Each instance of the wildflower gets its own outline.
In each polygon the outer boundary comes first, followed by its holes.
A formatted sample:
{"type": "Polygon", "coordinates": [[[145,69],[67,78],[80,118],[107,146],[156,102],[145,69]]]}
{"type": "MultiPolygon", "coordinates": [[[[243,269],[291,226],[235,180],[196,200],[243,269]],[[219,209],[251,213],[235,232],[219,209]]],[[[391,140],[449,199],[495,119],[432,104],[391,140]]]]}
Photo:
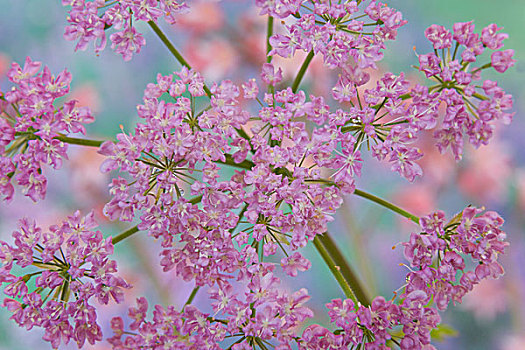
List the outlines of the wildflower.
{"type": "Polygon", "coordinates": [[[47,164],[58,170],[62,165],[62,160],[67,158],[67,151],[68,145],[60,139],[68,134],[77,133],[85,134],[84,124],[93,122],[94,118],[87,107],[76,107],[76,100],[71,100],[59,105],[57,100],[68,93],[71,80],[71,75],[66,69],[55,77],[46,66],[39,74],[41,63],[27,57],[23,68],[16,63],[12,63],[11,68],[6,75],[15,86],[4,95],[0,94],[0,127],[2,131],[2,139],[0,143],[2,171],[1,194],[5,201],[10,201],[13,197],[14,188],[10,181],[14,179],[22,188],[22,192],[35,202],[46,197],[47,181],[43,171],[47,164]]]}
{"type": "Polygon", "coordinates": [[[92,212],[83,218],[78,211],[62,223],[43,230],[30,219],[20,219],[18,230],[13,233],[14,245],[0,241],[0,260],[3,265],[0,281],[7,284],[3,293],[11,298],[4,299],[3,306],[13,313],[11,318],[20,325],[28,329],[41,326],[45,331],[43,339],[50,342],[55,349],[63,342],[67,344],[71,340],[75,341],[80,349],[86,340],[91,344],[102,340],[101,328],[96,321],[98,316],[91,300],[95,297],[100,304],[108,304],[111,298],[119,304],[123,299],[123,289],[130,287],[122,278],[116,275],[117,269],[115,261],[108,258],[113,252],[111,238],[103,239],[101,232],[92,230],[97,226],[92,212]],[[17,277],[11,273],[13,265],[17,265],[26,273],[21,277],[17,277]],[[34,284],[29,282],[34,278],[34,284]]]}

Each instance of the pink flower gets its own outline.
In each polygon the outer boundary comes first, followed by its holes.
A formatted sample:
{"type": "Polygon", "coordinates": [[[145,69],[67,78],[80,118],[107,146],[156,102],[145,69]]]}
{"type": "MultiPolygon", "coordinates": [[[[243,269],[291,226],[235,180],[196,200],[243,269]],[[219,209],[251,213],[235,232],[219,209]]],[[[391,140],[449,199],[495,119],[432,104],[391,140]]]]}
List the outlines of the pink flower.
{"type": "Polygon", "coordinates": [[[14,313],[12,318],[20,325],[30,329],[34,327],[43,327],[46,331],[43,339],[50,342],[54,347],[58,347],[62,339],[66,343],[73,339],[81,348],[86,340],[91,344],[102,340],[101,328],[96,321],[97,315],[94,307],[88,302],[95,296],[99,303],[108,304],[110,295],[118,302],[122,301],[122,289],[131,287],[120,277],[116,276],[116,262],[107,258],[113,253],[111,238],[104,240],[101,233],[92,231],[96,224],[93,219],[93,213],[82,218],[78,212],[58,225],[50,227],[49,231],[44,232],[33,222],[27,219],[20,221],[18,230],[13,233],[14,246],[1,242],[3,250],[10,253],[20,268],[37,267],[40,271],[29,273],[20,278],[10,274],[12,265],[5,254],[0,254],[3,263],[6,276],[2,281],[9,283],[4,290],[5,295],[22,298],[25,306],[22,311],[16,309],[16,302],[7,298],[3,305],[14,313]],[[35,289],[29,281],[36,274],[35,289]],[[48,297],[42,300],[40,293],[47,291],[48,297]]]}
{"type": "Polygon", "coordinates": [[[494,52],[491,56],[491,64],[494,69],[499,73],[503,73],[509,68],[513,66],[516,61],[512,57],[514,54],[514,50],[509,49],[507,50],[494,52]]]}
{"type": "Polygon", "coordinates": [[[433,43],[434,49],[438,50],[451,47],[452,45],[452,34],[442,26],[434,24],[425,30],[425,36],[433,43]]]}
{"type": "Polygon", "coordinates": [[[0,189],[6,201],[12,200],[14,188],[10,182],[14,179],[22,188],[22,192],[35,202],[46,197],[47,180],[42,170],[47,164],[58,170],[62,165],[62,160],[67,158],[67,144],[57,138],[61,135],[66,135],[70,133],[86,133],[83,124],[94,122],[94,118],[86,107],[75,107],[76,101],[66,101],[60,106],[57,101],[68,93],[71,80],[71,74],[65,70],[55,77],[46,66],[39,74],[41,63],[33,61],[27,56],[23,70],[18,64],[13,63],[7,77],[16,85],[5,94],[0,105],[4,118],[0,119],[0,130],[2,134],[0,138],[0,150],[10,149],[11,158],[1,158],[0,189]]]}
{"type": "Polygon", "coordinates": [[[33,61],[31,59],[28,55],[25,61],[24,67],[22,69],[15,61],[11,65],[11,69],[8,71],[7,76],[10,81],[17,84],[29,78],[31,78],[37,74],[41,67],[41,62],[33,61]]]}
{"type": "Polygon", "coordinates": [[[483,44],[493,50],[497,50],[503,47],[503,40],[508,39],[508,34],[504,33],[496,33],[503,28],[497,26],[496,24],[492,23],[483,29],[481,37],[483,44]]]}
{"type": "Polygon", "coordinates": [[[296,277],[298,269],[301,273],[307,270],[311,267],[310,261],[306,259],[298,252],[294,252],[291,256],[283,258],[281,261],[281,265],[283,269],[289,276],[296,277]]]}
{"type": "Polygon", "coordinates": [[[282,79],[282,71],[280,67],[276,72],[274,66],[270,63],[265,63],[262,68],[261,77],[266,84],[271,85],[275,85],[281,81],[282,79]]]}
{"type": "Polygon", "coordinates": [[[123,56],[124,61],[130,61],[134,53],[139,53],[142,46],[146,45],[146,42],[142,35],[136,31],[134,27],[126,27],[123,31],[115,33],[110,36],[110,39],[112,43],[112,49],[119,53],[123,56]]]}

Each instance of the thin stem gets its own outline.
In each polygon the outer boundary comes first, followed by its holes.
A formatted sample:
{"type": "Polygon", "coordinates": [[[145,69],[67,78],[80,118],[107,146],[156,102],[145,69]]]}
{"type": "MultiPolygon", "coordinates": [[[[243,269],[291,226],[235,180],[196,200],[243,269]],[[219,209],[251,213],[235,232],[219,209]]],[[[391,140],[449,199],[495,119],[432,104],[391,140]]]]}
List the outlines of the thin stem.
{"type": "MultiPolygon", "coordinates": [[[[365,247],[364,238],[366,235],[366,229],[359,226],[352,212],[344,200],[340,209],[342,212],[342,219],[343,219],[348,232],[349,237],[351,240],[351,244],[354,248],[354,251],[356,255],[354,259],[356,263],[355,269],[359,271],[361,276],[363,277],[363,281],[362,285],[366,286],[367,295],[375,295],[377,290],[377,283],[374,275],[372,271],[373,267],[372,261],[366,252],[367,248],[365,247]]],[[[367,223],[367,220],[363,221],[367,223]]]]}
{"type": "Polygon", "coordinates": [[[244,161],[240,163],[236,163],[233,158],[233,156],[229,154],[225,154],[226,160],[225,158],[225,161],[218,160],[214,162],[218,163],[223,164],[248,170],[250,170],[254,167],[254,163],[252,161],[248,160],[244,160],[244,161]]]}
{"type": "Polygon", "coordinates": [[[198,195],[200,196],[197,196],[188,201],[188,202],[192,204],[196,204],[200,202],[201,201],[203,196],[202,195],[198,195]]]}
{"type": "Polygon", "coordinates": [[[338,267],[332,257],[319,237],[319,235],[316,235],[313,241],[316,248],[319,253],[334,276],[344,293],[346,297],[351,299],[356,306],[359,303],[352,289],[341,273],[339,265],[338,267]]]}
{"type": "Polygon", "coordinates": [[[355,188],[354,194],[364,198],[368,199],[393,211],[409,219],[419,225],[419,217],[410,213],[391,203],[374,195],[355,188]]]}
{"type": "Polygon", "coordinates": [[[406,94],[401,95],[400,94],[399,99],[404,100],[406,100],[412,98],[411,94],[410,93],[406,93],[406,94]]]}
{"type": "MultiPolygon", "coordinates": [[[[273,32],[273,28],[274,18],[271,16],[268,17],[267,27],[266,48],[266,62],[270,64],[272,60],[272,56],[268,54],[270,52],[272,48],[270,42],[270,37],[272,36],[273,32]]],[[[268,93],[273,94],[275,90],[275,88],[273,84],[269,84],[271,85],[268,85],[268,93]]]]}
{"type": "Polygon", "coordinates": [[[196,286],[192,291],[190,295],[187,300],[183,306],[182,311],[188,305],[192,303],[196,295],[200,288],[200,286],[196,286]]]}
{"type": "Polygon", "coordinates": [[[298,73],[294,80],[291,88],[294,93],[296,92],[298,88],[300,83],[306,72],[308,67],[314,56],[314,54],[313,50],[311,50],[306,57],[298,73]]]}
{"type": "MultiPolygon", "coordinates": [[[[174,46],[158,26],[152,21],[148,21],[149,26],[150,26],[164,44],[180,64],[190,69],[192,68],[189,64],[180,53],[174,46]]],[[[213,94],[206,84],[203,84],[203,89],[210,100],[213,94]]],[[[240,136],[247,139],[249,141],[250,139],[241,127],[240,129],[236,129],[240,136]]],[[[252,150],[253,152],[253,147],[252,150]]]]}
{"type": "Polygon", "coordinates": [[[456,42],[456,44],[454,50],[453,55],[451,59],[452,61],[455,60],[458,49],[460,45],[459,42],[456,42]]]}
{"type": "Polygon", "coordinates": [[[123,232],[112,238],[112,244],[114,245],[125,239],[129,237],[135,233],[139,231],[138,226],[135,226],[123,232]]]}
{"type": "Polygon", "coordinates": [[[270,43],[270,38],[273,34],[273,30],[274,18],[271,16],[268,17],[267,28],[266,47],[266,62],[269,63],[271,62],[273,57],[268,53],[272,50],[272,47],[270,43]]]}
{"type": "Polygon", "coordinates": [[[488,100],[490,99],[486,96],[484,96],[478,93],[473,93],[473,95],[471,95],[480,100],[488,100]]]}
{"type": "Polygon", "coordinates": [[[100,147],[100,145],[105,141],[97,140],[83,139],[64,136],[58,136],[54,139],[70,144],[86,146],[95,147],[100,147]]]}
{"type": "Polygon", "coordinates": [[[334,261],[340,269],[341,273],[347,282],[351,287],[356,297],[361,304],[365,306],[370,306],[370,300],[362,284],[359,280],[357,276],[352,269],[331,237],[327,231],[324,234],[318,235],[319,239],[326,249],[334,261]]]}
{"type": "MultiPolygon", "coordinates": [[[[167,37],[162,31],[156,24],[156,23],[152,21],[148,21],[149,26],[152,28],[155,33],[160,39],[172,54],[181,65],[191,69],[191,67],[189,64],[180,53],[174,46],[167,37]]],[[[211,98],[212,94],[208,87],[205,84],[203,88],[207,96],[211,98]]]]}
{"type": "Polygon", "coordinates": [[[159,27],[157,26],[155,22],[151,21],[148,21],[148,24],[153,30],[180,64],[188,68],[189,69],[191,69],[191,66],[189,64],[174,46],[169,40],[159,27]]]}
{"type": "Polygon", "coordinates": [[[230,234],[232,234],[239,225],[239,224],[243,223],[242,218],[243,218],[245,213],[248,208],[248,203],[246,203],[239,213],[237,222],[235,226],[229,230],[230,234]]]}
{"type": "MultiPolygon", "coordinates": [[[[251,139],[244,129],[243,130],[242,125],[240,128],[236,129],[236,130],[239,135],[240,136],[248,141],[252,140],[251,139]]],[[[259,102],[261,105],[263,104],[259,101],[259,102]]],[[[251,145],[250,143],[250,147],[252,147],[251,145]]]]}

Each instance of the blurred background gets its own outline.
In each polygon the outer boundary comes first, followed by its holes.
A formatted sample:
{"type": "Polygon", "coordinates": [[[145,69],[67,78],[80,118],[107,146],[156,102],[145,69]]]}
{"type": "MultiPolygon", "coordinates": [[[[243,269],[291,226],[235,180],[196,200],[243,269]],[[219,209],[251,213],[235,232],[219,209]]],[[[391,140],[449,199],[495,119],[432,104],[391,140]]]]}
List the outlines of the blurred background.
{"type": "MultiPolygon", "coordinates": [[[[525,54],[525,2],[521,0],[492,1],[486,0],[390,0],[388,5],[401,11],[409,23],[400,29],[398,40],[389,43],[380,71],[404,72],[414,81],[422,81],[423,76],[409,66],[418,63],[412,47],[421,54],[431,51],[423,30],[434,23],[451,28],[453,23],[474,20],[478,32],[489,23],[497,23],[510,36],[504,46],[515,50],[516,65],[503,75],[484,73],[484,78],[499,80],[499,85],[514,96],[516,114],[512,125],[499,127],[491,144],[476,150],[467,147],[462,162],[456,163],[450,155],[439,155],[429,138],[420,144],[426,154],[421,163],[425,176],[411,184],[373,160],[366,162],[358,187],[387,199],[419,216],[441,208],[450,217],[470,204],[497,211],[507,220],[504,228],[511,244],[502,260],[507,274],[499,280],[488,280],[478,286],[462,303],[442,314],[444,322],[458,333],[434,343],[438,349],[485,349],[516,350],[525,349],[525,181],[525,122],[523,117],[525,90],[525,64],[521,59],[525,54]]],[[[62,38],[66,21],[66,9],[57,1],[28,0],[22,1],[0,0],[0,88],[9,88],[5,75],[11,61],[22,63],[27,55],[49,66],[52,72],[57,73],[66,67],[73,75],[72,96],[91,108],[97,119],[87,130],[91,138],[112,139],[120,130],[119,123],[129,133],[137,121],[136,105],[140,103],[146,83],[155,81],[157,73],[167,74],[181,68],[147,26],[139,23],[137,29],[145,35],[147,45],[129,62],[125,62],[108,47],[97,56],[90,45],[87,51],[74,52],[75,44],[62,38]]],[[[193,67],[200,71],[209,83],[227,78],[239,83],[256,76],[264,58],[265,21],[247,1],[191,1],[191,13],[181,17],[176,26],[161,25],[193,67]]],[[[392,251],[392,246],[408,239],[415,226],[385,210],[358,197],[348,197],[330,228],[331,233],[366,285],[369,295],[382,295],[388,299],[402,284],[407,269],[398,264],[405,262],[400,247],[392,251]]],[[[95,150],[71,146],[69,161],[57,172],[48,171],[48,194],[45,201],[35,204],[20,195],[9,205],[0,204],[0,239],[9,239],[17,219],[26,216],[35,217],[43,228],[55,223],[78,209],[85,213],[94,208],[105,235],[114,235],[127,227],[110,223],[102,216],[102,209],[108,198],[107,187],[108,177],[97,171],[102,159],[95,150]]],[[[146,295],[151,305],[155,303],[182,305],[193,287],[159,270],[156,244],[144,234],[138,234],[115,248],[121,272],[134,287],[127,295],[128,304],[133,304],[136,297],[146,295]]],[[[312,269],[293,283],[306,286],[313,297],[309,306],[321,317],[314,322],[327,323],[325,303],[342,295],[332,276],[313,250],[305,253],[312,262],[312,269]]],[[[0,349],[44,349],[41,330],[24,331],[9,321],[9,312],[0,308],[0,349]]],[[[316,57],[301,87],[319,95],[326,95],[334,78],[316,57]]],[[[276,63],[283,68],[285,79],[292,79],[304,56],[299,53],[294,60],[277,59],[276,63]]],[[[126,305],[112,305],[99,313],[100,323],[107,327],[110,317],[126,313],[126,305]]],[[[200,292],[195,300],[206,311],[206,293],[200,292]]],[[[103,343],[93,348],[106,349],[107,345],[103,343]]]]}

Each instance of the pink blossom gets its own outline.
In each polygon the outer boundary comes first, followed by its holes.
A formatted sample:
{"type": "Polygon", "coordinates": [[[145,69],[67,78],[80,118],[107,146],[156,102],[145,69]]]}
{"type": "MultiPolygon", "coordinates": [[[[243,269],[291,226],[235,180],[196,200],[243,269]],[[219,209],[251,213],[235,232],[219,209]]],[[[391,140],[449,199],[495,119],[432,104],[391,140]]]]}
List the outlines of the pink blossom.
{"type": "Polygon", "coordinates": [[[505,72],[508,68],[512,67],[516,61],[517,60],[511,59],[514,54],[514,50],[510,49],[503,51],[497,51],[491,54],[491,62],[492,66],[497,72],[501,73],[505,72]]]}
{"type": "Polygon", "coordinates": [[[112,43],[112,47],[115,51],[123,56],[124,61],[129,61],[134,53],[139,53],[142,46],[146,45],[146,42],[142,35],[137,32],[134,27],[126,27],[123,31],[115,33],[110,36],[110,39],[112,43]]]}
{"type": "Polygon", "coordinates": [[[13,314],[12,318],[20,325],[30,329],[34,327],[43,327],[46,331],[43,338],[57,348],[62,340],[67,344],[72,338],[80,348],[87,341],[91,344],[102,340],[101,328],[96,322],[97,315],[93,306],[88,303],[94,297],[103,304],[108,304],[107,290],[111,290],[111,294],[117,302],[122,302],[121,289],[131,287],[120,277],[116,276],[116,262],[107,258],[113,253],[111,238],[104,240],[100,231],[91,231],[96,225],[93,219],[93,212],[84,218],[77,212],[59,225],[55,226],[44,232],[32,221],[25,219],[20,221],[18,230],[13,233],[14,246],[1,241],[3,249],[9,250],[19,267],[26,268],[32,265],[41,270],[36,273],[27,274],[22,278],[10,274],[12,263],[7,262],[5,254],[2,260],[8,276],[2,282],[8,283],[3,292],[9,296],[22,298],[25,305],[23,311],[17,310],[15,301],[7,298],[4,304],[13,314]],[[40,293],[48,289],[48,297],[42,300],[40,293]],[[29,281],[36,274],[35,289],[29,281]],[[61,293],[51,293],[57,290],[61,293]]]}
{"type": "Polygon", "coordinates": [[[281,265],[284,271],[289,275],[293,277],[297,277],[297,270],[304,272],[309,269],[311,265],[310,261],[306,259],[298,252],[294,252],[291,256],[281,259],[281,265]]]}

